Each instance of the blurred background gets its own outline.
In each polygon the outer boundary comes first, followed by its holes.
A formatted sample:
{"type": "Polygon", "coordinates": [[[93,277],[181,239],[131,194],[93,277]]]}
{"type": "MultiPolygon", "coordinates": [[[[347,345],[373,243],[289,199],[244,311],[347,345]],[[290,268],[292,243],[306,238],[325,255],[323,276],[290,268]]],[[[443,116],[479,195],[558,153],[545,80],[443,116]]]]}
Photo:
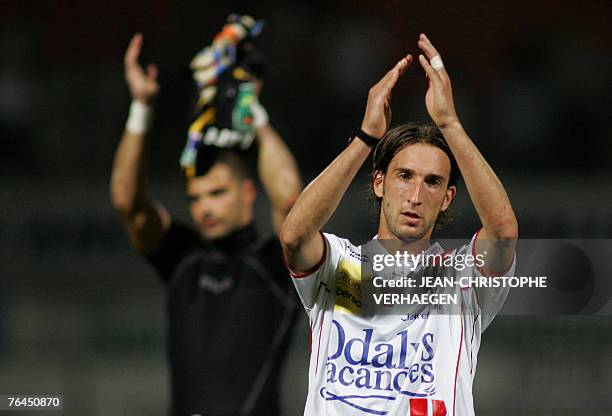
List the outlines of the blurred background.
{"type": "MultiPolygon", "coordinates": [[[[369,87],[406,52],[417,53],[417,34],[426,32],[441,52],[453,82],[457,108],[465,127],[505,184],[518,216],[522,238],[612,238],[612,137],[610,110],[612,87],[612,3],[606,0],[561,1],[541,0],[437,2],[383,1],[240,2],[172,1],[8,1],[0,5],[0,240],[0,393],[65,394],[64,415],[166,415],[168,395],[164,343],[164,292],[152,269],[130,249],[109,201],[108,186],[113,153],[123,129],[130,99],[123,77],[122,56],[131,37],[137,30],[144,33],[143,61],[159,65],[161,90],[150,144],[149,191],[178,218],[188,219],[178,158],[185,141],[195,90],[187,66],[194,53],[210,42],[230,12],[249,13],[268,23],[256,45],[268,57],[270,73],[261,97],[273,124],[291,147],[307,184],[342,150],[352,129],[360,123],[369,87]]],[[[478,415],[612,415],[612,316],[580,316],[498,317],[483,337],[475,386],[475,404],[478,415]]],[[[359,244],[376,233],[365,197],[368,169],[366,165],[327,228],[359,244]]],[[[305,396],[308,349],[307,317],[302,314],[284,378],[284,405],[287,415],[302,414],[305,396]]],[[[394,93],[394,123],[428,119],[424,105],[426,79],[417,64],[405,74],[394,93]]],[[[479,225],[463,186],[455,206],[459,218],[439,236],[468,239],[479,225]]],[[[260,195],[257,207],[259,230],[270,233],[266,200],[260,195]]]]}

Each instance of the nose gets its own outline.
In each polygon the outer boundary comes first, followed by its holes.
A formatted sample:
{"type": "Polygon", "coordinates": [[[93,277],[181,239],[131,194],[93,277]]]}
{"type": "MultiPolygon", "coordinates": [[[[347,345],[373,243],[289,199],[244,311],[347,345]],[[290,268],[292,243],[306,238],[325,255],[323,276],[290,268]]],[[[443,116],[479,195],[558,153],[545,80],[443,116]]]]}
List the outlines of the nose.
{"type": "Polygon", "coordinates": [[[420,191],[422,185],[422,181],[415,181],[413,185],[414,187],[414,191],[409,193],[409,202],[410,202],[414,205],[419,205],[421,204],[420,191]]]}
{"type": "Polygon", "coordinates": [[[202,217],[209,216],[210,214],[210,204],[207,202],[205,197],[199,197],[197,200],[192,203],[192,209],[196,217],[200,218],[202,217]]]}

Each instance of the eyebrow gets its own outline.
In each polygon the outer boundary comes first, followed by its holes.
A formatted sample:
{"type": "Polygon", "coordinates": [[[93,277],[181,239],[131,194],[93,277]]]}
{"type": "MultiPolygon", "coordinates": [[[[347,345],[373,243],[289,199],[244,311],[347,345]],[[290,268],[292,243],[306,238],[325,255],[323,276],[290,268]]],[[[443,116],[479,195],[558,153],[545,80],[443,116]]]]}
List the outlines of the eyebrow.
{"type": "Polygon", "coordinates": [[[394,170],[398,173],[405,173],[414,174],[414,171],[412,169],[406,168],[397,168],[394,170]]]}
{"type": "Polygon", "coordinates": [[[187,192],[186,196],[188,200],[196,199],[203,195],[209,195],[223,191],[227,191],[227,187],[223,186],[213,188],[207,191],[192,194],[187,192]]]}
{"type": "MultiPolygon", "coordinates": [[[[445,177],[442,175],[431,173],[430,174],[426,174],[425,177],[427,179],[435,179],[441,181],[439,182],[444,182],[445,177]]],[[[413,175],[414,175],[415,171],[409,168],[396,168],[395,171],[399,173],[407,173],[413,175]]]]}
{"type": "Polygon", "coordinates": [[[434,179],[440,182],[440,183],[444,183],[444,179],[445,179],[443,176],[435,174],[430,174],[426,176],[426,179],[434,179]]]}

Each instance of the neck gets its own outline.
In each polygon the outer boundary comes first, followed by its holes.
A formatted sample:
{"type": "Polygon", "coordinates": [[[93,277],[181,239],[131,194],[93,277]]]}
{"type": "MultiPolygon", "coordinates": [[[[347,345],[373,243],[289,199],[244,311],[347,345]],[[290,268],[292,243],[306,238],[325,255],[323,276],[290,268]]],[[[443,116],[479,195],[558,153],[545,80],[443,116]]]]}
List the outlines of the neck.
{"type": "Polygon", "coordinates": [[[253,223],[249,223],[239,228],[220,238],[210,241],[213,246],[222,251],[228,252],[232,252],[235,254],[248,245],[257,240],[258,236],[253,223]]]}

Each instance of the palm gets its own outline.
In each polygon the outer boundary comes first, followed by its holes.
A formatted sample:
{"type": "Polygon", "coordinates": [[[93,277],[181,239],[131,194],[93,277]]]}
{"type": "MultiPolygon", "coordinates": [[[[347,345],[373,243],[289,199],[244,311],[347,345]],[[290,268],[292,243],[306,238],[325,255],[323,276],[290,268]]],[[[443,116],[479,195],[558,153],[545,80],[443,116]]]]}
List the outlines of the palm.
{"type": "Polygon", "coordinates": [[[391,105],[390,106],[391,96],[385,98],[384,103],[381,110],[375,108],[371,113],[372,117],[378,122],[369,126],[369,131],[371,128],[372,134],[376,137],[382,137],[388,128],[390,124],[392,116],[391,105]]]}
{"type": "Polygon", "coordinates": [[[436,105],[435,107],[434,93],[430,85],[426,93],[425,98],[426,109],[430,115],[435,113],[436,105]]]}
{"type": "Polygon", "coordinates": [[[126,70],[126,78],[131,93],[134,98],[145,101],[149,101],[152,97],[156,95],[159,89],[159,85],[156,79],[146,74],[140,65],[136,64],[135,67],[126,70]]]}
{"type": "Polygon", "coordinates": [[[365,114],[361,127],[363,131],[372,136],[380,138],[384,135],[390,124],[392,115],[391,108],[391,102],[392,90],[401,74],[405,71],[412,61],[412,56],[408,55],[402,59],[375,85],[369,91],[365,114]]]}
{"type": "Polygon", "coordinates": [[[129,45],[124,58],[125,76],[130,91],[133,99],[148,103],[156,96],[159,90],[159,85],[157,81],[157,70],[156,66],[152,64],[148,65],[146,73],[138,61],[142,44],[142,34],[136,34],[132,39],[129,45]]]}
{"type": "Polygon", "coordinates": [[[429,83],[425,98],[425,102],[428,113],[434,122],[439,126],[443,126],[448,124],[457,119],[452,92],[451,82],[447,72],[443,65],[436,69],[432,68],[430,62],[436,55],[439,59],[439,54],[426,36],[421,33],[418,44],[427,57],[420,55],[418,59],[425,70],[429,83]]]}
{"type": "Polygon", "coordinates": [[[436,124],[441,125],[447,124],[448,122],[456,117],[452,95],[452,91],[450,87],[450,83],[444,88],[435,88],[430,84],[425,96],[425,102],[428,113],[436,124]]]}

